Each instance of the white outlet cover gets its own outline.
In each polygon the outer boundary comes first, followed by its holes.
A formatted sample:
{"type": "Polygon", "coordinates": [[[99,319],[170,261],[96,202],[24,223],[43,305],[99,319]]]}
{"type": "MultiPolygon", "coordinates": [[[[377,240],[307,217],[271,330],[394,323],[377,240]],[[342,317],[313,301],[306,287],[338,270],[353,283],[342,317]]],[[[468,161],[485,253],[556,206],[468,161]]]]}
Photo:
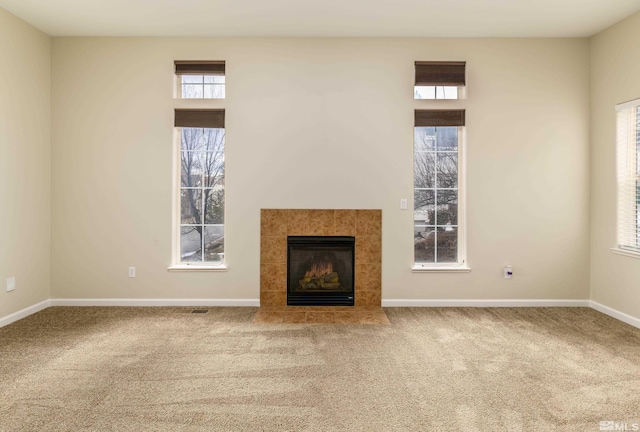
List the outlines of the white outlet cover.
{"type": "Polygon", "coordinates": [[[6,291],[9,292],[15,290],[15,277],[11,277],[6,279],[6,291]]]}

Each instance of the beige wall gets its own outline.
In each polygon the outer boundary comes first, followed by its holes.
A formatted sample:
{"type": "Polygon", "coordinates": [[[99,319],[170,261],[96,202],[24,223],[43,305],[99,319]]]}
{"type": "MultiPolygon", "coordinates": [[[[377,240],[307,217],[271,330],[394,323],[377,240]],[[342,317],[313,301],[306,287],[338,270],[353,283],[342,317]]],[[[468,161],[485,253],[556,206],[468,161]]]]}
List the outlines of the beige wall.
{"type": "Polygon", "coordinates": [[[592,221],[591,228],[592,243],[591,256],[591,295],[593,300],[638,318],[640,318],[640,260],[614,254],[609,250],[616,245],[616,225],[615,120],[616,116],[614,108],[616,104],[640,97],[640,14],[638,13],[591,38],[591,83],[592,105],[591,184],[592,197],[591,208],[592,221]]]}
{"type": "Polygon", "coordinates": [[[7,12],[0,9],[0,96],[0,318],[47,299],[50,295],[50,107],[51,101],[50,88],[50,38],[7,12]],[[16,277],[16,291],[6,293],[5,278],[16,277]]]}
{"type": "Polygon", "coordinates": [[[52,298],[259,298],[259,220],[261,208],[359,208],[383,210],[383,299],[587,299],[589,292],[589,47],[587,39],[422,39],[215,39],[57,38],[53,40],[53,115],[52,298]],[[437,103],[444,107],[465,106],[467,111],[468,262],[474,271],[466,274],[412,274],[412,212],[399,209],[399,199],[412,197],[412,110],[436,105],[411,99],[414,60],[467,60],[468,100],[437,103]],[[173,99],[173,59],[222,59],[227,61],[227,99],[216,105],[227,109],[227,273],[169,273],[171,246],[173,99]],[[504,264],[512,264],[516,275],[510,282],[501,278],[504,264]],[[128,279],[127,266],[137,266],[138,278],[128,279]]]}

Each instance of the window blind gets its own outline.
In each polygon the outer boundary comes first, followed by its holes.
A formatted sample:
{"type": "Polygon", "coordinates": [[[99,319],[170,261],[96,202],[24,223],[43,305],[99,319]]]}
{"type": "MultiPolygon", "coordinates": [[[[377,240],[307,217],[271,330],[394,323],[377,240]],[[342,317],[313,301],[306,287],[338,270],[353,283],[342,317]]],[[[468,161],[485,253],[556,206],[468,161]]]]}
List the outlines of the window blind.
{"type": "Polygon", "coordinates": [[[225,128],[225,109],[175,109],[175,117],[174,126],[177,127],[213,128],[225,128]]]}
{"type": "Polygon", "coordinates": [[[449,126],[465,126],[465,110],[415,110],[414,123],[414,127],[426,127],[449,126]]]}
{"type": "Polygon", "coordinates": [[[178,75],[225,75],[225,61],[174,61],[175,65],[175,73],[178,75]]]}
{"type": "Polygon", "coordinates": [[[640,117],[640,99],[616,105],[617,115],[617,190],[618,194],[617,213],[617,240],[619,248],[640,252],[640,117]]]}
{"type": "Polygon", "coordinates": [[[435,62],[415,61],[415,86],[466,86],[466,81],[465,70],[466,62],[435,62]]]}

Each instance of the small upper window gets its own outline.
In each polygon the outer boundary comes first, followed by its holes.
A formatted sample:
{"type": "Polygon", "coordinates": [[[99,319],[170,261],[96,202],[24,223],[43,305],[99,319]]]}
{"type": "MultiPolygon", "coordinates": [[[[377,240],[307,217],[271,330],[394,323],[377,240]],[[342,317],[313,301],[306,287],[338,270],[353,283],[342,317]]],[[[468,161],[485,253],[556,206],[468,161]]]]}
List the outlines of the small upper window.
{"type": "Polygon", "coordinates": [[[175,72],[177,79],[177,85],[176,94],[178,98],[189,99],[225,99],[225,61],[175,61],[175,72]]]}
{"type": "Polygon", "coordinates": [[[463,99],[466,82],[465,71],[466,62],[431,62],[415,61],[415,74],[414,99],[463,99]]]}

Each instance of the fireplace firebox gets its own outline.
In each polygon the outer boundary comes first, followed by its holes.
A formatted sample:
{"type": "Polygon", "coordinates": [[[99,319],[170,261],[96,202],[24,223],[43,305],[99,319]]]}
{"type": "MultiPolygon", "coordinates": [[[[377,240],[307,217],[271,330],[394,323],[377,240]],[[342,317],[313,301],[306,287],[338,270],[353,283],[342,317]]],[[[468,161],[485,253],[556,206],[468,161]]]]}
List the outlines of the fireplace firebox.
{"type": "Polygon", "coordinates": [[[344,236],[288,236],[287,241],[287,305],[306,306],[354,306],[354,260],[355,238],[344,236]]]}

